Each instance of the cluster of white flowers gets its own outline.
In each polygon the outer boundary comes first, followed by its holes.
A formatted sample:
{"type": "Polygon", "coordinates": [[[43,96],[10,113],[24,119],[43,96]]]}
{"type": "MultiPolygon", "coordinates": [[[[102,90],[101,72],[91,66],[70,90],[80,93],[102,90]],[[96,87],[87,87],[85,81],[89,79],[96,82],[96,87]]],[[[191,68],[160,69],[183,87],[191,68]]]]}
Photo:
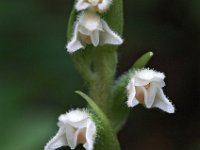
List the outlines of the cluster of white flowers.
{"type": "MultiPolygon", "coordinates": [[[[106,21],[101,18],[99,14],[106,12],[109,8],[113,0],[77,0],[75,6],[76,11],[82,11],[78,16],[75,24],[72,38],[66,46],[68,52],[72,53],[80,49],[85,47],[86,45],[91,44],[95,47],[106,44],[119,45],[123,43],[122,38],[111,29],[106,22],[106,21]]],[[[59,129],[55,136],[46,144],[44,150],[54,150],[63,146],[68,146],[72,149],[75,149],[77,145],[82,144],[86,150],[93,150],[97,132],[96,126],[88,111],[82,110],[76,109],[78,110],[73,110],[65,114],[60,115],[58,125],[59,129]]],[[[166,85],[164,81],[165,76],[164,74],[150,69],[142,69],[135,72],[135,73],[131,78],[127,86],[127,103],[128,107],[134,107],[139,104],[143,105],[147,108],[153,108],[155,107],[169,113],[174,113],[175,109],[171,102],[165,95],[162,88],[166,85]]],[[[126,87],[123,88],[126,90],[126,87]]]]}
{"type": "Polygon", "coordinates": [[[83,147],[87,150],[93,150],[93,148],[96,136],[96,126],[89,114],[86,110],[82,110],[76,109],[78,110],[73,110],[65,114],[60,115],[58,125],[59,129],[57,133],[47,144],[44,149],[45,150],[54,150],[63,146],[68,146],[72,149],[75,149],[78,144],[83,144],[83,147]]]}
{"type": "Polygon", "coordinates": [[[109,44],[118,45],[122,44],[123,42],[122,38],[111,29],[106,22],[106,21],[102,19],[98,13],[102,13],[108,10],[110,6],[112,1],[110,0],[77,0],[75,7],[77,11],[82,11],[78,17],[78,18],[75,24],[74,29],[73,35],[71,39],[67,45],[66,46],[68,52],[72,53],[80,49],[85,47],[87,44],[91,44],[96,47],[99,45],[109,44]]]}
{"type": "Polygon", "coordinates": [[[133,107],[139,104],[139,103],[143,104],[146,108],[151,108],[155,107],[160,109],[166,112],[170,113],[174,113],[175,109],[174,107],[169,100],[165,95],[162,89],[165,85],[165,84],[164,80],[165,76],[164,74],[153,70],[147,69],[141,69],[143,70],[138,70],[135,74],[131,79],[127,87],[128,95],[128,99],[127,103],[129,107],[133,107]]]}
{"type": "MultiPolygon", "coordinates": [[[[86,110],[82,110],[76,109],[78,110],[73,110],[65,114],[60,115],[58,125],[59,129],[57,133],[46,145],[44,150],[54,150],[63,146],[68,146],[72,149],[75,149],[77,145],[82,144],[86,150],[93,150],[96,136],[97,132],[95,123],[89,114],[86,110]]],[[[156,107],[166,112],[170,113],[174,113],[175,109],[174,107],[165,95],[162,89],[165,85],[164,78],[165,78],[164,74],[153,70],[147,69],[143,69],[135,72],[134,76],[130,80],[127,87],[127,96],[128,98],[127,103],[128,107],[133,107],[139,104],[139,103],[143,104],[147,108],[152,108],[156,107]]]]}

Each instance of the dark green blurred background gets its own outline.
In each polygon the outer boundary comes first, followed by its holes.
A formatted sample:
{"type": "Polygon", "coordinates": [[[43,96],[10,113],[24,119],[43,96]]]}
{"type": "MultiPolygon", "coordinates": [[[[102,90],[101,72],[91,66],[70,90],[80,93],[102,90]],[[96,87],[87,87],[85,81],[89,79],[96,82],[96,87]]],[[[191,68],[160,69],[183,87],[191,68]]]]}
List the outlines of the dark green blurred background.
{"type": "MultiPolygon", "coordinates": [[[[57,129],[56,124],[58,115],[71,108],[80,107],[86,105],[73,92],[77,89],[84,89],[85,85],[74,68],[69,56],[64,48],[66,41],[65,35],[69,14],[72,7],[73,0],[60,0],[56,1],[40,0],[24,0],[12,1],[0,0],[0,119],[0,150],[42,150],[46,142],[53,136],[57,129]]],[[[200,111],[199,86],[200,82],[199,75],[199,57],[198,52],[200,49],[200,0],[125,0],[125,30],[124,35],[125,43],[119,48],[119,55],[118,76],[127,70],[140,55],[149,50],[153,51],[156,54],[148,66],[158,70],[165,72],[167,77],[166,82],[165,92],[175,104],[177,110],[174,115],[165,114],[156,109],[147,110],[140,106],[133,109],[128,123],[119,134],[119,137],[123,150],[200,150],[200,111]]]]}

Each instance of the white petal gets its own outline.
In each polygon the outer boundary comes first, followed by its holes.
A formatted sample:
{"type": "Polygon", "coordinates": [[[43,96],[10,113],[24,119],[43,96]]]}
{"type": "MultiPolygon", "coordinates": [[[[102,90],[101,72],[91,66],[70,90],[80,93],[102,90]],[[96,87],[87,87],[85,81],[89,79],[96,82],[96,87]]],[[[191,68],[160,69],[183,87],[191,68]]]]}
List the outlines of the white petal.
{"type": "Polygon", "coordinates": [[[164,80],[165,76],[164,73],[163,73],[153,70],[154,71],[154,75],[152,79],[152,81],[159,81],[157,82],[164,80]]]}
{"type": "Polygon", "coordinates": [[[165,86],[165,82],[163,80],[161,81],[154,81],[154,82],[150,80],[142,79],[135,77],[135,86],[147,86],[149,84],[154,84],[154,86],[159,87],[164,87],[165,86]]]}
{"type": "Polygon", "coordinates": [[[78,122],[86,119],[90,117],[89,116],[86,110],[83,110],[78,109],[70,111],[65,114],[60,115],[59,117],[59,121],[63,122],[67,121],[68,124],[68,121],[73,122],[78,122]]]}
{"type": "Polygon", "coordinates": [[[89,119],[87,117],[86,119],[76,122],[68,121],[69,122],[67,123],[75,128],[83,128],[87,126],[88,122],[89,119]]]}
{"type": "Polygon", "coordinates": [[[90,4],[84,0],[78,0],[75,7],[77,11],[80,11],[88,8],[89,6],[90,8],[90,4]]]}
{"type": "Polygon", "coordinates": [[[91,12],[85,12],[81,14],[79,18],[79,24],[84,27],[88,30],[90,31],[94,31],[98,29],[101,20],[99,15],[91,12]]]}
{"type": "Polygon", "coordinates": [[[101,20],[103,27],[103,28],[105,32],[100,32],[100,39],[101,45],[106,44],[108,44],[119,45],[123,43],[123,41],[120,36],[119,36],[110,29],[110,28],[104,20],[101,20]]]}
{"type": "Polygon", "coordinates": [[[96,135],[96,128],[95,124],[91,121],[89,121],[86,129],[86,143],[82,146],[87,150],[92,150],[94,146],[94,142],[96,135]]]}
{"type": "Polygon", "coordinates": [[[97,30],[105,32],[104,31],[102,22],[100,22],[97,28],[97,30]]]}
{"type": "Polygon", "coordinates": [[[145,104],[147,108],[151,108],[154,102],[155,98],[158,88],[152,83],[150,83],[150,85],[148,89],[147,88],[147,93],[148,95],[146,99],[145,100],[145,104]]]}
{"type": "Polygon", "coordinates": [[[127,103],[128,107],[133,107],[139,104],[138,100],[135,98],[136,93],[135,84],[134,86],[135,81],[133,77],[132,81],[131,79],[127,87],[128,95],[128,99],[127,103]]]}
{"type": "Polygon", "coordinates": [[[98,6],[99,11],[102,12],[106,11],[109,7],[112,2],[112,0],[103,0],[98,6]]]}
{"type": "Polygon", "coordinates": [[[158,72],[151,69],[142,69],[138,71],[135,73],[135,78],[137,78],[139,80],[147,81],[152,82],[156,81],[160,82],[160,81],[164,80],[165,77],[163,73],[158,72]]]}
{"type": "Polygon", "coordinates": [[[71,40],[66,46],[68,52],[72,53],[78,50],[79,49],[83,48],[84,47],[81,43],[78,38],[78,30],[79,26],[78,22],[77,22],[74,29],[74,33],[73,36],[71,40]]]}
{"type": "Polygon", "coordinates": [[[66,47],[67,47],[67,51],[70,53],[72,53],[82,48],[84,48],[84,47],[81,43],[80,41],[72,41],[69,43],[68,44],[66,47]]]}
{"type": "Polygon", "coordinates": [[[71,125],[66,125],[66,135],[68,144],[71,149],[74,149],[77,145],[77,138],[75,134],[76,133],[76,129],[70,126],[71,125]]]}
{"type": "Polygon", "coordinates": [[[165,82],[162,80],[160,81],[156,81],[152,82],[155,86],[161,88],[165,86],[165,82]]]}
{"type": "MultiPolygon", "coordinates": [[[[80,129],[77,129],[74,135],[74,141],[73,139],[74,143],[72,143],[73,145],[72,144],[71,149],[75,149],[75,147],[79,144],[78,141],[78,137],[80,133],[85,129],[82,128],[78,128],[80,129]]],[[[81,144],[82,144],[82,143],[81,142],[81,144]]]]}
{"type": "MultiPolygon", "coordinates": [[[[149,103],[148,100],[148,93],[145,87],[141,86],[142,87],[136,87],[141,91],[143,91],[144,97],[144,105],[148,108],[150,108],[148,104],[149,103]]],[[[137,93],[136,92],[136,94],[137,94],[137,93]]],[[[139,101],[139,100],[138,99],[138,101],[139,101]]]]}
{"type": "Polygon", "coordinates": [[[156,96],[155,101],[153,105],[153,107],[155,107],[160,108],[160,109],[169,113],[174,113],[175,111],[175,109],[171,102],[167,98],[163,92],[164,91],[160,88],[159,88],[156,96]]]}
{"type": "Polygon", "coordinates": [[[80,26],[79,31],[81,34],[89,36],[90,34],[91,36],[91,31],[87,29],[83,26],[80,26]]]}
{"type": "Polygon", "coordinates": [[[100,0],[86,0],[93,6],[97,6],[97,4],[98,4],[100,0]]]}
{"type": "Polygon", "coordinates": [[[60,128],[57,133],[47,144],[44,149],[45,150],[54,150],[63,146],[67,146],[67,140],[65,136],[65,132],[64,128],[60,128]]]}
{"type": "Polygon", "coordinates": [[[150,80],[141,79],[136,77],[135,78],[135,86],[145,86],[149,84],[150,82],[150,80]]]}
{"type": "Polygon", "coordinates": [[[131,99],[130,98],[127,102],[128,107],[134,107],[139,104],[139,101],[135,98],[131,99]]]}
{"type": "Polygon", "coordinates": [[[92,43],[95,47],[99,45],[99,31],[95,30],[97,31],[93,31],[93,33],[91,35],[91,39],[92,43]]]}

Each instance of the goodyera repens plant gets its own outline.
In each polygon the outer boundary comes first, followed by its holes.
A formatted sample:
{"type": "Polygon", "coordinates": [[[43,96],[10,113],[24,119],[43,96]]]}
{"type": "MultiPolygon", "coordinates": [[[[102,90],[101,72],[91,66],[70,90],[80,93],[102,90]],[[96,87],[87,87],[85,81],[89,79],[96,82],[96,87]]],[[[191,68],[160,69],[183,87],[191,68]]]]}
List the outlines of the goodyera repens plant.
{"type": "Polygon", "coordinates": [[[152,52],[148,52],[140,57],[127,72],[117,79],[113,78],[115,77],[117,61],[117,47],[123,43],[122,35],[123,27],[123,5],[122,0],[76,0],[70,16],[68,27],[66,49],[71,56],[75,66],[86,83],[88,90],[88,95],[80,91],[76,91],[88,104],[87,108],[81,109],[75,109],[61,115],[58,119],[58,130],[54,137],[46,144],[44,150],[54,150],[64,146],[74,150],[78,145],[82,145],[85,150],[120,150],[120,146],[116,135],[118,132],[127,121],[130,110],[134,108],[139,104],[143,105],[146,109],[157,108],[168,113],[174,113],[175,109],[171,102],[165,95],[163,91],[165,84],[164,80],[165,76],[162,72],[159,72],[149,68],[144,68],[154,54],[152,52]]]}

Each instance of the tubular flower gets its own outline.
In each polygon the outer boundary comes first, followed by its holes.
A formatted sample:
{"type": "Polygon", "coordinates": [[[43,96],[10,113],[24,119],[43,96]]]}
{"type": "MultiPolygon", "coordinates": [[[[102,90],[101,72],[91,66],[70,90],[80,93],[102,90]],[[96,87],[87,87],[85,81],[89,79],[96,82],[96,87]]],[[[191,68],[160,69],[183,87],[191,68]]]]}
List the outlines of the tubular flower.
{"type": "Polygon", "coordinates": [[[58,125],[59,129],[57,133],[46,145],[44,150],[54,150],[63,146],[68,146],[72,149],[75,149],[78,144],[83,144],[83,147],[87,150],[93,150],[95,138],[96,136],[96,128],[95,124],[92,120],[88,113],[84,110],[80,110],[76,109],[78,110],[73,110],[65,114],[60,115],[58,125]]]}
{"type": "Polygon", "coordinates": [[[134,76],[131,79],[127,87],[128,93],[128,99],[127,103],[129,107],[133,107],[139,104],[139,103],[143,104],[146,108],[151,108],[155,107],[160,109],[169,113],[174,113],[175,109],[174,107],[169,100],[165,95],[162,88],[165,86],[164,78],[165,78],[164,74],[153,70],[148,69],[144,69],[136,72],[134,76]]]}
{"type": "Polygon", "coordinates": [[[76,10],[79,11],[83,10],[88,9],[100,12],[101,13],[106,11],[106,9],[107,11],[109,7],[112,2],[112,0],[77,0],[77,2],[75,6],[76,10]]]}
{"type": "Polygon", "coordinates": [[[83,13],[82,13],[78,19],[78,20],[75,25],[73,36],[71,40],[66,46],[68,52],[72,53],[78,50],[79,49],[84,48],[86,44],[91,44],[96,47],[99,45],[109,44],[118,45],[122,44],[123,41],[120,36],[118,36],[115,32],[114,33],[103,19],[101,19],[99,15],[91,12],[85,12],[83,13]]]}

